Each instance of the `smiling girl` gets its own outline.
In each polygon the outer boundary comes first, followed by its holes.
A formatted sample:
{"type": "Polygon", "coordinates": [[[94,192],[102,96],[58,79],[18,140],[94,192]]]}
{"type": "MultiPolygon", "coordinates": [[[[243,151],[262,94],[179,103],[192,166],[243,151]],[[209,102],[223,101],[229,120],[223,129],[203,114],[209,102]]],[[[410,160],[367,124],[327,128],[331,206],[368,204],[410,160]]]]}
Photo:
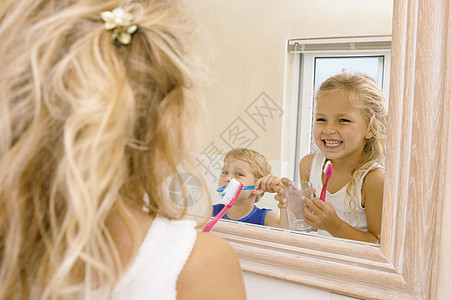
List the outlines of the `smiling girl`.
{"type": "Polygon", "coordinates": [[[378,242],[381,228],[381,220],[384,178],[385,172],[382,164],[385,156],[384,143],[387,114],[384,102],[384,96],[373,79],[363,74],[342,73],[331,77],[322,83],[316,96],[317,103],[314,127],[314,139],[320,151],[307,155],[300,160],[300,180],[310,180],[317,192],[321,190],[325,177],[323,170],[327,160],[333,164],[333,173],[327,186],[325,203],[319,198],[303,199],[307,206],[304,210],[306,222],[318,229],[319,234],[368,242],[378,242]]]}

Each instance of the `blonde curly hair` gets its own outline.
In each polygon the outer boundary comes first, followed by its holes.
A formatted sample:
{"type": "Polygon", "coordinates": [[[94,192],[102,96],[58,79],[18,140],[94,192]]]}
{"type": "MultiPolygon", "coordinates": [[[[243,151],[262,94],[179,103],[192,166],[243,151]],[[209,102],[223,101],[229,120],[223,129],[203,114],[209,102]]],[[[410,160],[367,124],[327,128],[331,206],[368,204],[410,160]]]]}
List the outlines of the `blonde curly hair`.
{"type": "Polygon", "coordinates": [[[203,107],[196,92],[196,60],[189,56],[193,34],[193,24],[177,1],[153,0],[2,0],[0,8],[0,53],[2,60],[0,71],[0,216],[0,299],[28,299],[32,296],[41,299],[89,298],[90,293],[100,282],[112,290],[122,267],[105,221],[112,210],[117,210],[132,235],[135,251],[138,246],[136,221],[123,208],[127,205],[144,206],[143,195],[149,195],[148,212],[152,215],[160,214],[171,219],[184,217],[185,209],[172,205],[167,196],[166,182],[182,165],[192,169],[194,165],[187,152],[195,142],[194,137],[198,126],[192,122],[203,107]],[[113,41],[111,31],[106,31],[99,14],[120,7],[134,15],[134,22],[138,27],[127,46],[113,41]]]}

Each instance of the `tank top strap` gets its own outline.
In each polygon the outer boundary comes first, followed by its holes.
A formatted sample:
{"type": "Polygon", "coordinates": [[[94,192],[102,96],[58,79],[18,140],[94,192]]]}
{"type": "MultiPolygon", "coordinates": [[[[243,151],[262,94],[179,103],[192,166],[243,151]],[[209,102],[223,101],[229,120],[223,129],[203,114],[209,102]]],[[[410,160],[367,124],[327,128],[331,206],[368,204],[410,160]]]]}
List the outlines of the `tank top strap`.
{"type": "Polygon", "coordinates": [[[372,165],[364,170],[361,171],[360,174],[357,175],[357,180],[356,180],[360,185],[362,184],[364,179],[369,172],[375,169],[380,168],[384,168],[383,166],[376,162],[375,161],[372,165]]]}

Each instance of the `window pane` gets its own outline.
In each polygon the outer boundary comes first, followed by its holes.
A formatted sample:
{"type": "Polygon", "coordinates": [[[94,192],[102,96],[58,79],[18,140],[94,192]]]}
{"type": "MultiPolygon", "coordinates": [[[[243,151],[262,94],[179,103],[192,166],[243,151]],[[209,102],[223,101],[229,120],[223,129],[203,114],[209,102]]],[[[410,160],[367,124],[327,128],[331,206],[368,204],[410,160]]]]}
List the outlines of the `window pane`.
{"type": "Polygon", "coordinates": [[[383,76],[383,56],[371,56],[367,57],[361,56],[355,57],[315,57],[314,84],[314,91],[317,91],[322,82],[331,76],[343,72],[344,70],[348,72],[357,72],[364,73],[374,78],[374,79],[382,90],[383,76]]]}

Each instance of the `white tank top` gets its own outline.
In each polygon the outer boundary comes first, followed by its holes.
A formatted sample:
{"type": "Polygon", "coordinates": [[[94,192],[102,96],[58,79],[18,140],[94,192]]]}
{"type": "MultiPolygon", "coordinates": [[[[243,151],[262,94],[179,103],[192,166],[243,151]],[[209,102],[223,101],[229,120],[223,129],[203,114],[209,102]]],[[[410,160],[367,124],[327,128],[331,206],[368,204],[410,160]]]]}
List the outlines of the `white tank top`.
{"type": "MultiPolygon", "coordinates": [[[[170,220],[163,217],[156,217],[150,227],[145,238],[140,246],[136,257],[133,262],[118,283],[114,291],[112,299],[117,300],[121,299],[128,300],[142,300],[146,299],[159,300],[175,300],[177,295],[176,287],[177,279],[183,268],[191,253],[197,237],[196,222],[189,220],[170,220]]],[[[89,299],[101,300],[105,299],[105,292],[108,296],[108,291],[101,289],[91,291],[89,299]]],[[[33,287],[31,294],[30,300],[37,300],[39,296],[33,287]]]]}
{"type": "MultiPolygon", "coordinates": [[[[362,197],[361,193],[363,181],[368,172],[374,169],[382,167],[382,166],[375,162],[371,167],[357,176],[356,185],[356,194],[354,198],[355,208],[354,212],[349,203],[350,199],[346,192],[349,183],[342,187],[340,190],[333,194],[326,190],[326,202],[330,203],[334,208],[338,217],[352,226],[362,231],[368,231],[366,215],[365,211],[361,204],[362,202],[362,197]]],[[[316,197],[320,195],[322,188],[322,178],[323,168],[326,158],[320,151],[315,153],[311,167],[309,180],[316,191],[316,197]]],[[[327,236],[331,236],[326,230],[318,230],[318,234],[327,236]]]]}
{"type": "Polygon", "coordinates": [[[156,217],[139,249],[136,257],[133,263],[120,281],[115,291],[113,299],[139,300],[144,299],[176,299],[176,283],[179,275],[190,255],[196,240],[197,232],[195,228],[196,222],[189,220],[171,220],[161,217],[156,217]]]}

